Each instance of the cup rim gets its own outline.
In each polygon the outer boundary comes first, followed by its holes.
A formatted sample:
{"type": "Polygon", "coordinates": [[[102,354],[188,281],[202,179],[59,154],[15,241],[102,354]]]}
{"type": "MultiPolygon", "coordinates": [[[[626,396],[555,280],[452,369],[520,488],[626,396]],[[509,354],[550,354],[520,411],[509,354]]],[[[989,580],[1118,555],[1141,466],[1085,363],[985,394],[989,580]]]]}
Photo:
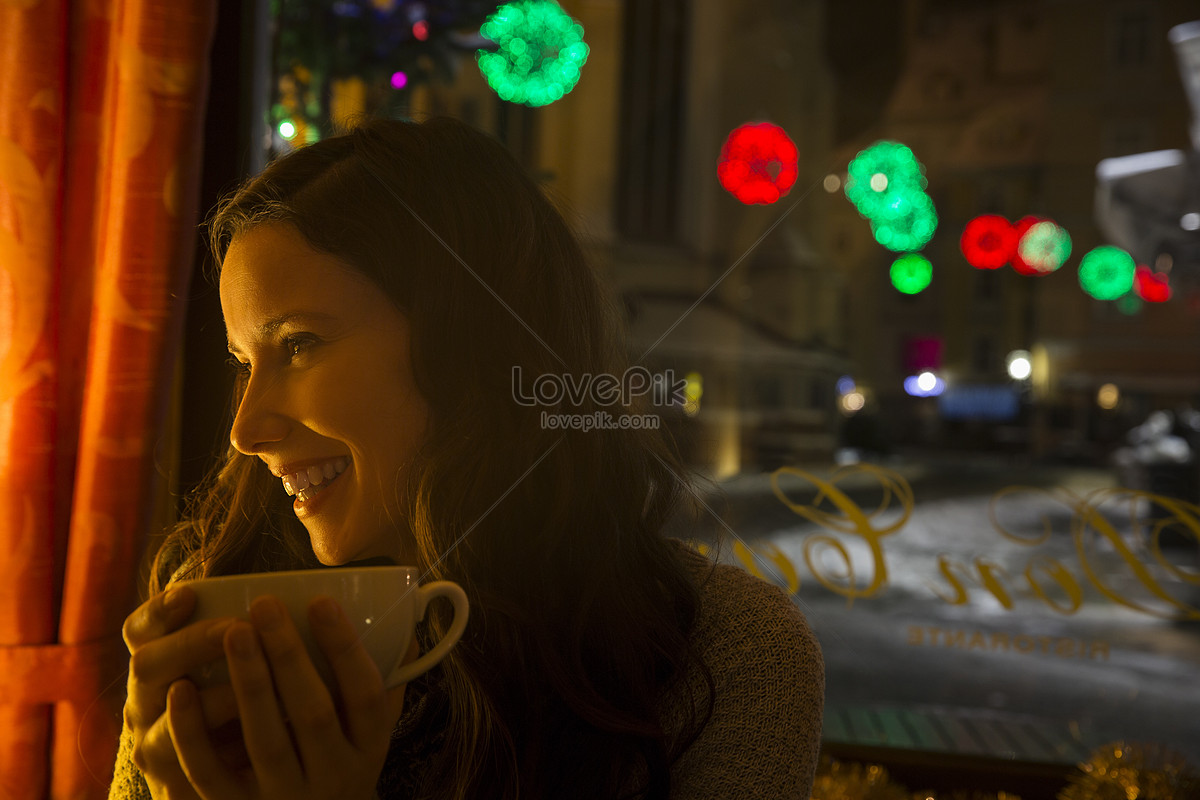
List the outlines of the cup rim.
{"type": "Polygon", "coordinates": [[[418,567],[409,565],[367,565],[352,567],[333,567],[296,570],[273,571],[253,573],[243,573],[205,577],[190,578],[172,583],[172,588],[189,584],[200,583],[231,582],[250,579],[257,580],[273,580],[277,578],[285,578],[297,575],[327,574],[341,576],[358,572],[391,571],[402,573],[415,574],[419,572],[418,567]]]}

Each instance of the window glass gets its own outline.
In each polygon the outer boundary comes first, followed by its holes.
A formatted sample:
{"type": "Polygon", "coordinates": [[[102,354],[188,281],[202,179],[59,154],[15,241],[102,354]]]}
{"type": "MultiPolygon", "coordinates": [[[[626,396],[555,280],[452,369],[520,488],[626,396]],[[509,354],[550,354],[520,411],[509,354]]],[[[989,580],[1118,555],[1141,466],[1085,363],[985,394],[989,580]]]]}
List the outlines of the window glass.
{"type": "MultiPolygon", "coordinates": [[[[1190,105],[1173,61],[1127,84],[1096,64],[1145,67],[1187,15],[1172,2],[1072,4],[1025,4],[1018,18],[999,3],[872,3],[870,13],[849,12],[849,3],[566,2],[561,7],[581,25],[590,51],[576,87],[552,103],[531,107],[502,100],[482,76],[478,58],[495,47],[478,32],[494,3],[276,2],[270,96],[262,99],[276,152],[304,145],[363,113],[458,116],[503,140],[570,215],[596,265],[628,312],[631,355],[652,371],[687,378],[687,402],[658,408],[701,481],[702,516],[670,531],[781,587],[803,611],[821,638],[827,669],[826,743],[1069,766],[1106,743],[1123,740],[1166,744],[1200,764],[1200,254],[1190,105]],[[779,127],[792,143],[795,182],[768,201],[740,201],[719,175],[723,146],[736,127],[764,122],[779,127]],[[889,271],[908,252],[920,252],[932,266],[927,288],[904,294],[889,271]],[[852,164],[865,156],[878,159],[857,178],[852,164]]],[[[761,155],[746,160],[776,185],[787,158],[761,155]]]]}

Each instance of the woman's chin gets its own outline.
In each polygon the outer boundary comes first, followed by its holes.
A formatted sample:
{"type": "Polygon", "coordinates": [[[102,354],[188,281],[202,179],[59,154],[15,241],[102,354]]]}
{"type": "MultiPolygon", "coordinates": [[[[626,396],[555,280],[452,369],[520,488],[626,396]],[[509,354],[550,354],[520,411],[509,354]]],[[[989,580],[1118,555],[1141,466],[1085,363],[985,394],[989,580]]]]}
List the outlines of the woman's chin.
{"type": "Polygon", "coordinates": [[[322,566],[331,567],[341,566],[355,559],[354,554],[350,553],[330,542],[320,537],[310,535],[310,540],[314,554],[322,566]]]}

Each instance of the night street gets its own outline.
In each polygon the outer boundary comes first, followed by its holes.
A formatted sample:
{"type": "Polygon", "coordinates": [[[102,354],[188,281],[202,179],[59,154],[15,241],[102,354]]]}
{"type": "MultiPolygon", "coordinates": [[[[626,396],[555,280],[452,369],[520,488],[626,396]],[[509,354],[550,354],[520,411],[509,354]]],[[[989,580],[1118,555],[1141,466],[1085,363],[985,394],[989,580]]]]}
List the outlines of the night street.
{"type": "MultiPolygon", "coordinates": [[[[864,515],[856,527],[826,501],[824,523],[842,530],[836,535],[789,509],[771,490],[770,475],[743,476],[724,484],[725,500],[710,492],[704,500],[738,538],[726,535],[720,560],[735,563],[753,551],[753,564],[772,582],[790,589],[822,641],[827,669],[826,739],[864,745],[914,745],[1033,761],[1077,762],[1092,748],[1116,739],[1163,742],[1194,758],[1200,755],[1199,620],[1184,621],[1184,606],[1197,607],[1197,548],[1164,531],[1161,565],[1131,519],[1146,520],[1149,508],[1116,488],[1108,470],[1028,468],[973,457],[970,461],[924,461],[920,467],[899,459],[883,468],[910,481],[915,501],[906,522],[902,495],[880,512],[882,478],[851,469],[836,484],[864,515]],[[894,532],[878,534],[878,554],[871,553],[870,536],[903,522],[894,532]],[[835,541],[843,546],[853,568],[850,574],[835,541]]],[[[784,474],[779,484],[789,502],[808,513],[816,490],[796,475],[784,474]]],[[[696,539],[709,539],[721,526],[709,515],[696,539]]],[[[813,468],[812,474],[827,479],[830,469],[813,468]]]]}

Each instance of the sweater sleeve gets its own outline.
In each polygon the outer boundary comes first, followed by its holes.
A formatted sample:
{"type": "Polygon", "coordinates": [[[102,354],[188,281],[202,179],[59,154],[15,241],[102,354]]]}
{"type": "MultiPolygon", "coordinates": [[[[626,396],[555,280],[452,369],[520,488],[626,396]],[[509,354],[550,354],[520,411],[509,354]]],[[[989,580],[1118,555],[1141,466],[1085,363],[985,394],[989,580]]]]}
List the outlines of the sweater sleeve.
{"type": "MultiPolygon", "coordinates": [[[[693,629],[693,641],[711,673],[716,689],[710,722],[672,768],[672,800],[729,800],[748,797],[809,799],[816,768],[821,738],[824,692],[824,665],[819,645],[803,615],[784,591],[735,567],[708,563],[700,612],[693,629]]],[[[692,697],[704,697],[702,677],[690,676],[692,697]]]]}
{"type": "Polygon", "coordinates": [[[128,726],[123,726],[113,777],[108,796],[108,800],[152,800],[152,796],[143,775],[132,762],[132,735],[128,726]]]}
{"type": "MultiPolygon", "coordinates": [[[[123,723],[112,781],[109,789],[108,800],[152,800],[152,796],[144,776],[132,761],[132,733],[127,724],[123,723]]],[[[193,568],[196,560],[195,553],[172,571],[168,585],[172,584],[184,574],[185,568],[193,568]]]]}

